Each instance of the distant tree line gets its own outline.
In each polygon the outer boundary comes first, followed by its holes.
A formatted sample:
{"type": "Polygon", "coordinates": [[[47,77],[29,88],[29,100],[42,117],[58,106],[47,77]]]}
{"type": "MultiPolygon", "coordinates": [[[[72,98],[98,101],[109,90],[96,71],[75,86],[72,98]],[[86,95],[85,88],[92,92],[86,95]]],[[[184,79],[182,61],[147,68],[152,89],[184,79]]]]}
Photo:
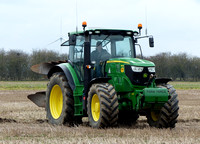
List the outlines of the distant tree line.
{"type": "Polygon", "coordinates": [[[35,73],[30,70],[30,68],[32,65],[39,64],[39,63],[52,61],[65,60],[69,57],[68,56],[67,54],[60,54],[56,52],[48,50],[33,50],[31,54],[26,53],[22,51],[16,50],[5,51],[4,49],[0,49],[0,80],[3,81],[7,81],[32,80],[41,80],[45,79],[45,77],[35,73]]]}
{"type": "Polygon", "coordinates": [[[147,57],[145,58],[155,63],[156,67],[156,73],[157,77],[169,77],[173,79],[173,80],[192,81],[199,81],[200,79],[200,58],[198,57],[192,57],[185,53],[174,54],[168,53],[161,53],[154,56],[147,57]]]}
{"type": "MultiPolygon", "coordinates": [[[[56,52],[48,50],[33,50],[31,54],[26,53],[22,51],[16,50],[5,51],[4,49],[0,49],[0,81],[14,81],[25,80],[43,80],[46,78],[45,77],[35,73],[30,70],[30,66],[44,62],[63,60],[65,60],[68,58],[68,54],[60,54],[56,52]]],[[[156,73],[157,77],[169,77],[173,79],[173,80],[194,81],[199,81],[200,79],[200,58],[198,57],[192,57],[185,53],[176,54],[166,53],[161,53],[154,56],[145,57],[145,59],[149,60],[155,63],[156,67],[156,73]]]]}

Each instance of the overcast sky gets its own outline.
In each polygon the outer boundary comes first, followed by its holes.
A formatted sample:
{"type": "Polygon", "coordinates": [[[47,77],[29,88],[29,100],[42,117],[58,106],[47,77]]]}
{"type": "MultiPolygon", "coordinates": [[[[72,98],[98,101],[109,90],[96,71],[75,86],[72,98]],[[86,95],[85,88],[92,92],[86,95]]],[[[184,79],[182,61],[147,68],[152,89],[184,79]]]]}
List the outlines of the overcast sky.
{"type": "Polygon", "coordinates": [[[99,28],[116,28],[137,30],[138,23],[143,23],[143,35],[147,26],[148,28],[148,34],[154,35],[155,45],[154,49],[147,47],[148,40],[139,41],[143,47],[143,52],[145,56],[155,55],[161,52],[170,52],[173,54],[177,54],[183,52],[187,53],[190,55],[200,57],[200,0],[77,0],[77,6],[76,4],[76,0],[6,0],[0,0],[0,49],[3,48],[7,51],[11,49],[21,50],[25,52],[30,52],[35,49],[37,50],[42,49],[56,50],[58,52],[65,52],[65,50],[60,48],[60,41],[53,43],[55,44],[47,45],[61,37],[67,39],[68,32],[75,31],[76,25],[78,23],[79,30],[82,30],[81,24],[83,20],[88,22],[88,28],[98,27],[99,28]],[[78,21],[76,22],[76,5],[77,7],[77,11],[78,21]],[[147,14],[147,23],[146,21],[145,10],[147,14]]]}

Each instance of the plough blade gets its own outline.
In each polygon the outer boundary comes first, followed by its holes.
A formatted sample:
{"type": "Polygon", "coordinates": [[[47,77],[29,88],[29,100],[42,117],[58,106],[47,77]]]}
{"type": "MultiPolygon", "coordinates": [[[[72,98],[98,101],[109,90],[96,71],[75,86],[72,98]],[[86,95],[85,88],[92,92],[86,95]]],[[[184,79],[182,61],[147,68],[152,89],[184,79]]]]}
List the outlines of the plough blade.
{"type": "Polygon", "coordinates": [[[41,91],[43,92],[38,92],[34,94],[29,95],[27,96],[28,98],[29,99],[39,107],[41,107],[45,108],[46,102],[46,95],[45,91],[41,91]]]}

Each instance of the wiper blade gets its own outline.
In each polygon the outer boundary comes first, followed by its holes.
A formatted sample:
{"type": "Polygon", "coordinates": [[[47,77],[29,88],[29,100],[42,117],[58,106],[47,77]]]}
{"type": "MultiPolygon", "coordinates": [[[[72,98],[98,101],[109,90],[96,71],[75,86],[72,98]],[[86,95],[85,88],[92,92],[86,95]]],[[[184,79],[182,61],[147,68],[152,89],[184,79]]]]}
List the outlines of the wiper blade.
{"type": "Polygon", "coordinates": [[[106,36],[105,40],[104,38],[102,42],[101,40],[101,43],[97,46],[102,45],[103,42],[109,37],[110,37],[111,33],[110,35],[106,36]]]}

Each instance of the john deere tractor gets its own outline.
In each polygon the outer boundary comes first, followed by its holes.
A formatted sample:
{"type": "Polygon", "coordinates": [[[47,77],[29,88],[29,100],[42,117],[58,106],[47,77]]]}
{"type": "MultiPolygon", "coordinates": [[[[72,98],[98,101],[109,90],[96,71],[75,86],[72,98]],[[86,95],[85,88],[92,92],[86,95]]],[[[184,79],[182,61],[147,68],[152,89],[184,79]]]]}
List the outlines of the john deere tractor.
{"type": "Polygon", "coordinates": [[[27,97],[40,107],[45,107],[46,111],[46,115],[49,123],[58,125],[61,124],[72,124],[81,122],[82,117],[88,117],[90,127],[99,128],[112,127],[116,126],[120,123],[131,124],[137,120],[139,116],[146,116],[148,124],[153,127],[162,128],[174,128],[177,121],[179,106],[177,96],[174,87],[167,83],[172,80],[168,78],[156,78],[155,71],[155,63],[142,59],[136,58],[136,49],[139,39],[148,38],[150,47],[154,47],[154,41],[152,36],[141,36],[142,24],[138,25],[139,31],[110,29],[93,29],[85,30],[86,23],[83,23],[83,31],[69,33],[69,40],[60,45],[69,47],[69,58],[65,61],[50,62],[34,65],[31,69],[35,72],[46,75],[49,79],[46,92],[38,92],[35,94],[30,95],[27,97]],[[99,46],[101,47],[101,51],[104,54],[99,54],[99,46]]]}

